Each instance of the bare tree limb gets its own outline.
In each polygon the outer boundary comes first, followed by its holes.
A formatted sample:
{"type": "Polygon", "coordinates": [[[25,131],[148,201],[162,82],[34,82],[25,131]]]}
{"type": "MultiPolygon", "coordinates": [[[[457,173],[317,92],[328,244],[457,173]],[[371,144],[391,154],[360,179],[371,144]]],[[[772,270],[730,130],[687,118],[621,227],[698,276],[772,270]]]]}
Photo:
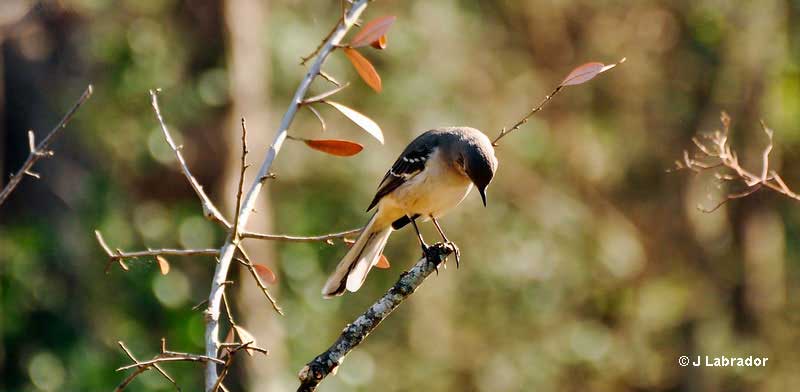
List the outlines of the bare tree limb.
{"type": "Polygon", "coordinates": [[[18,171],[10,177],[9,181],[0,193],[0,205],[2,205],[17,186],[26,174],[39,179],[39,175],[31,171],[32,168],[37,161],[45,157],[49,157],[54,154],[49,148],[51,143],[61,130],[65,128],[79,108],[90,98],[93,92],[93,86],[89,85],[78,99],[60,121],[37,146],[35,143],[35,139],[33,131],[28,131],[29,151],[29,155],[18,171]]]}
{"type": "Polygon", "coordinates": [[[198,255],[211,256],[215,256],[219,255],[219,249],[212,248],[208,249],[171,249],[167,248],[161,249],[150,249],[143,251],[125,252],[119,249],[112,250],[105,241],[99,230],[95,230],[95,235],[97,240],[109,258],[109,262],[105,269],[107,273],[110,266],[115,262],[119,263],[122,268],[127,271],[129,267],[124,263],[124,259],[145,257],[168,256],[194,256],[198,255]]]}
{"type": "Polygon", "coordinates": [[[500,140],[507,135],[515,130],[519,129],[523,125],[528,122],[530,118],[538,112],[542,110],[545,105],[563,89],[564,85],[562,83],[552,91],[549,95],[545,96],[538,106],[531,109],[528,114],[519,120],[513,125],[509,129],[503,128],[500,133],[492,142],[492,146],[497,146],[500,140]]]}
{"type": "Polygon", "coordinates": [[[268,234],[245,231],[240,234],[242,238],[247,238],[265,240],[296,242],[313,242],[322,241],[331,244],[333,239],[345,238],[349,236],[355,235],[361,232],[363,228],[358,228],[340,232],[327,234],[316,236],[298,236],[284,235],[268,234]]]}
{"type": "MultiPolygon", "coordinates": [[[[317,53],[316,58],[298,87],[287,110],[282,119],[274,140],[263,161],[256,176],[256,180],[250,187],[237,214],[239,223],[242,227],[246,225],[264,182],[268,177],[269,171],[287,136],[289,127],[302,103],[313,80],[319,75],[322,65],[329,55],[339,44],[343,38],[367,6],[369,0],[359,0],[354,2],[348,11],[332,31],[328,38],[317,53]]],[[[206,355],[215,356],[219,346],[219,322],[221,301],[229,268],[238,247],[233,236],[229,236],[225,243],[220,250],[220,261],[217,265],[212,281],[206,313],[207,322],[205,335],[206,349],[206,355]]],[[[214,391],[218,377],[216,364],[208,363],[206,368],[205,387],[206,392],[214,391]]]]}
{"type": "Polygon", "coordinates": [[[428,254],[422,258],[409,270],[401,275],[393,287],[352,323],[347,325],[333,345],[310,362],[300,371],[298,377],[301,383],[297,392],[308,392],[315,391],[319,383],[342,363],[346,355],[355,348],[386,318],[421,285],[430,274],[437,270],[438,266],[455,250],[443,243],[437,243],[429,248],[428,254]]]}
{"type": "Polygon", "coordinates": [[[700,152],[698,159],[691,158],[688,151],[684,151],[683,160],[675,161],[675,170],[688,170],[698,173],[703,171],[719,169],[728,169],[726,173],[720,172],[715,173],[717,178],[722,181],[739,181],[746,187],[743,191],[726,195],[724,199],[709,210],[698,205],[699,210],[707,213],[714,212],[729,201],[746,197],[765,187],[800,202],[800,196],[788,187],[777,172],[770,170],[769,156],[773,148],[773,131],[767,127],[765,123],[761,120],[761,127],[768,139],[768,143],[762,153],[762,167],[760,173],[756,174],[744,168],[740,165],[737,153],[732,149],[729,142],[730,126],[731,120],[727,113],[722,112],[720,118],[723,128],[707,135],[703,135],[702,140],[696,136],[691,139],[700,152]]]}
{"type": "Polygon", "coordinates": [[[203,188],[192,174],[181,152],[182,146],[176,145],[167,127],[161,114],[158,102],[158,96],[159,90],[150,90],[151,104],[162,131],[167,142],[174,152],[184,175],[199,198],[201,202],[204,215],[206,218],[216,222],[230,229],[231,225],[224,217],[205,193],[203,188]]]}

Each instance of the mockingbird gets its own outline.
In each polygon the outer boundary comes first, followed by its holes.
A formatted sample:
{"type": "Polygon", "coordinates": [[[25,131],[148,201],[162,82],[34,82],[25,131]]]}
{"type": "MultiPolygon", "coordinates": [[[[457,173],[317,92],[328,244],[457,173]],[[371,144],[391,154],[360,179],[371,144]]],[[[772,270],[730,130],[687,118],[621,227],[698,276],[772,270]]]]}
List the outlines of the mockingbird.
{"type": "MultiPolygon", "coordinates": [[[[377,263],[391,233],[412,222],[425,255],[427,248],[416,224],[416,219],[421,218],[425,221],[431,219],[445,242],[451,244],[436,220],[461,202],[475,185],[486,206],[486,189],[492,179],[498,164],[492,144],[486,136],[476,129],[467,127],[448,127],[428,131],[419,136],[409,144],[384,177],[367,211],[377,206],[377,210],[368,222],[351,248],[339,263],[321,291],[325,298],[341,295],[347,290],[353,292],[360,288],[371,268],[377,263]]],[[[458,264],[458,251],[455,257],[458,264]]]]}

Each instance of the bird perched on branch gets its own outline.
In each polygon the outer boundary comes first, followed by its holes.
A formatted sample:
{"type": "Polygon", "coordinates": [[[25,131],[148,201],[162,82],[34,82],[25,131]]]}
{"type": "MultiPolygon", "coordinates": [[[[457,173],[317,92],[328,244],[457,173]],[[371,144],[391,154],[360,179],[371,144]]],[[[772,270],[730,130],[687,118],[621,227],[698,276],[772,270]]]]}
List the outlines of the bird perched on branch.
{"type": "Polygon", "coordinates": [[[421,217],[423,221],[432,220],[444,242],[454,247],[457,264],[459,259],[457,248],[446,237],[437,220],[463,200],[471,190],[474,184],[486,206],[486,189],[493,177],[498,164],[492,144],[486,136],[476,129],[467,127],[448,127],[428,131],[419,136],[409,144],[383,178],[374,197],[367,210],[377,207],[376,211],[368,222],[351,248],[339,263],[322,290],[323,296],[327,298],[344,294],[345,290],[355,292],[361,287],[368,273],[378,262],[391,232],[411,223],[415,229],[425,256],[428,248],[418,229],[416,220],[421,217]]]}

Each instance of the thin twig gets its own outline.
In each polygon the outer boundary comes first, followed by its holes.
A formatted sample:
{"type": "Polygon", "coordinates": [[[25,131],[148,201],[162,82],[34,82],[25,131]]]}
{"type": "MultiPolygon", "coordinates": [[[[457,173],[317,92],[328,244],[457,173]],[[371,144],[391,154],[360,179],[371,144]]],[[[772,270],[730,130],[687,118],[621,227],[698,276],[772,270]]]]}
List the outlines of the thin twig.
{"type": "Polygon", "coordinates": [[[259,233],[246,231],[241,233],[241,237],[254,239],[276,241],[301,242],[315,242],[322,241],[331,244],[333,239],[345,238],[360,233],[364,228],[358,228],[340,232],[327,234],[316,236],[297,236],[259,233]]]}
{"type": "Polygon", "coordinates": [[[248,255],[240,245],[237,249],[242,256],[242,259],[236,258],[240,263],[246,267],[251,274],[259,288],[265,296],[270,303],[274,310],[278,313],[282,315],[284,314],[282,310],[278,304],[276,300],[271,294],[266,286],[261,280],[254,266],[252,261],[248,255]]]}
{"type": "Polygon", "coordinates": [[[61,130],[65,128],[79,108],[90,98],[93,92],[93,86],[89,85],[67,113],[62,118],[59,122],[37,146],[36,146],[33,131],[28,131],[29,154],[25,161],[17,172],[10,177],[9,181],[0,193],[0,205],[2,205],[17,186],[25,175],[29,175],[39,179],[39,175],[31,171],[35,163],[42,158],[52,156],[53,152],[49,148],[51,143],[61,130]]]}
{"type": "MultiPolygon", "coordinates": [[[[353,4],[345,15],[336,25],[320,49],[316,52],[316,58],[300,83],[282,119],[273,141],[269,148],[256,176],[256,181],[252,183],[243,201],[239,214],[239,225],[245,227],[260,192],[268,176],[270,169],[286,138],[289,127],[293,121],[302,101],[305,97],[312,82],[320,72],[322,65],[329,55],[341,41],[367,6],[369,0],[359,0],[353,4]]],[[[216,355],[219,343],[219,323],[221,299],[230,266],[238,246],[230,235],[220,250],[219,262],[213,275],[206,314],[206,326],[205,337],[206,355],[211,356],[216,355]]],[[[205,379],[205,391],[210,392],[214,390],[218,377],[216,364],[209,363],[206,368],[205,379]]]]}
{"type": "Polygon", "coordinates": [[[336,33],[338,28],[341,23],[346,17],[346,13],[343,11],[342,17],[338,20],[336,24],[321,41],[319,45],[317,46],[313,52],[308,55],[301,58],[300,65],[304,65],[310,60],[316,56],[331,39],[332,36],[336,33]]]}
{"type": "Polygon", "coordinates": [[[222,383],[224,379],[227,375],[237,353],[242,350],[252,351],[256,351],[268,356],[268,351],[260,347],[252,346],[253,342],[242,342],[244,343],[223,344],[229,349],[225,363],[215,384],[213,390],[215,392],[219,389],[223,388],[222,383]]]}
{"type": "Polygon", "coordinates": [[[122,260],[133,258],[164,256],[215,256],[219,255],[219,249],[212,248],[206,249],[172,249],[168,248],[156,249],[150,249],[143,251],[125,252],[119,249],[112,250],[105,241],[99,230],[95,230],[95,235],[98,242],[109,257],[109,262],[106,267],[105,271],[108,272],[110,266],[115,262],[119,263],[122,268],[127,271],[129,269],[122,260]]]}
{"type": "Polygon", "coordinates": [[[692,141],[700,152],[700,159],[711,160],[711,162],[690,158],[688,151],[684,151],[683,160],[675,162],[675,170],[688,170],[698,173],[704,171],[718,169],[728,169],[734,173],[730,174],[715,172],[717,178],[724,181],[731,181],[738,180],[747,187],[743,192],[726,195],[723,200],[710,209],[706,209],[701,206],[697,209],[707,213],[714,212],[729,201],[748,196],[765,187],[800,202],[800,197],[787,186],[777,172],[770,170],[769,155],[773,148],[773,131],[767,127],[765,123],[761,122],[762,131],[767,135],[768,143],[762,153],[762,166],[760,174],[756,174],[744,168],[740,165],[737,153],[729,145],[730,119],[726,112],[722,112],[720,118],[723,128],[708,135],[703,135],[703,140],[693,136],[692,141]]]}
{"type": "Polygon", "coordinates": [[[230,229],[231,225],[224,217],[216,207],[204,191],[203,188],[192,174],[181,152],[182,146],[176,145],[166,125],[160,110],[158,102],[158,93],[161,91],[157,89],[155,90],[150,90],[151,104],[154,110],[155,114],[165,138],[167,142],[174,152],[184,175],[199,198],[201,202],[204,215],[206,218],[216,222],[230,229]]]}
{"type": "Polygon", "coordinates": [[[503,128],[498,136],[493,140],[492,145],[496,147],[501,139],[513,131],[519,129],[523,125],[528,122],[531,117],[538,112],[555,96],[560,92],[564,85],[562,84],[557,87],[539,103],[539,105],[531,109],[529,113],[509,128],[503,128]]]}
{"type": "Polygon", "coordinates": [[[236,205],[233,229],[231,233],[234,241],[239,241],[239,228],[240,210],[242,198],[245,173],[248,166],[246,163],[246,157],[248,153],[246,140],[247,134],[246,122],[244,117],[241,118],[242,138],[242,149],[240,170],[240,174],[237,189],[236,205]]]}
{"type": "Polygon", "coordinates": [[[301,383],[297,392],[310,392],[315,390],[320,382],[340,365],[347,354],[359,345],[384,319],[416,290],[430,274],[437,270],[439,264],[447,258],[453,252],[453,248],[443,244],[437,243],[429,248],[427,256],[422,258],[408,271],[402,274],[393,287],[353,322],[347,325],[333,344],[326,350],[310,362],[299,372],[298,377],[301,383]]]}
{"type": "MultiPolygon", "coordinates": [[[[130,375],[117,387],[116,391],[121,391],[137,376],[151,367],[155,368],[162,376],[172,383],[175,388],[179,391],[181,390],[174,379],[169,375],[168,375],[164,369],[159,366],[157,362],[147,361],[143,362],[139,362],[132,353],[125,345],[123,341],[118,341],[118,344],[126,354],[135,364],[129,366],[124,369],[117,369],[117,371],[129,369],[137,366],[138,370],[130,375]]],[[[162,348],[165,343],[164,339],[162,337],[162,348]]]]}

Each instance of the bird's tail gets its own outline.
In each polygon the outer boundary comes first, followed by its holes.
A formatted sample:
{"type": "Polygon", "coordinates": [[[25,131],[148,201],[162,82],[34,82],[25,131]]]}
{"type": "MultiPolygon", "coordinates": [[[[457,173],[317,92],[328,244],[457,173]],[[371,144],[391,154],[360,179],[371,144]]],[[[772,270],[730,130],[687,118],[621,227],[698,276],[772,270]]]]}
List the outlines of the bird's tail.
{"type": "Polygon", "coordinates": [[[347,290],[353,292],[357,291],[361,286],[370,270],[379,260],[383,250],[392,231],[391,225],[385,225],[377,221],[378,213],[375,213],[348,252],[339,263],[327,281],[322,290],[323,297],[328,298],[341,295],[347,290]]]}

